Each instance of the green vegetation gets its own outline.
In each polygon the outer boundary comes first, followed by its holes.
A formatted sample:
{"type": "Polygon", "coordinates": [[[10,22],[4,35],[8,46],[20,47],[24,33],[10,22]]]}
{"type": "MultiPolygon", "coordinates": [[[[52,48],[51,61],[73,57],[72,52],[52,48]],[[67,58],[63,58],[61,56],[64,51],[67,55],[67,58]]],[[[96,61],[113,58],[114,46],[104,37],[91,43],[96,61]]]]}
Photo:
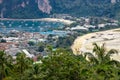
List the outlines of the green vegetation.
{"type": "Polygon", "coordinates": [[[3,2],[4,3],[0,4],[0,11],[1,13],[3,9],[4,11],[4,17],[11,18],[34,18],[49,17],[49,15],[53,15],[54,13],[57,14],[69,14],[76,17],[87,16],[93,16],[106,17],[119,19],[120,11],[120,2],[115,3],[117,4],[112,4],[110,0],[98,0],[100,1],[96,0],[49,0],[50,2],[51,7],[52,5],[52,9],[51,14],[46,14],[39,10],[37,2],[33,0],[13,0],[7,1],[9,0],[3,0],[3,2]],[[22,2],[25,2],[25,7],[21,7],[22,2]],[[29,2],[29,4],[26,3],[29,2]]]}
{"type": "Polygon", "coordinates": [[[119,52],[113,49],[107,52],[106,51],[104,45],[104,43],[102,46],[98,46],[95,42],[93,52],[97,55],[95,56],[91,53],[84,53],[84,55],[75,55],[72,53],[63,49],[57,49],[54,51],[51,50],[51,47],[49,47],[49,51],[52,53],[47,56],[48,57],[40,57],[38,61],[42,61],[39,63],[33,63],[33,60],[29,58],[28,59],[24,53],[18,53],[17,57],[18,58],[14,59],[10,56],[7,55],[4,51],[0,51],[0,80],[119,80],[120,78],[120,64],[118,61],[112,60],[110,58],[111,55],[119,52]],[[85,59],[88,58],[88,60],[85,59]]]}
{"type": "Polygon", "coordinates": [[[28,42],[29,46],[34,46],[35,44],[35,42],[31,41],[28,42]]]}
{"type": "Polygon", "coordinates": [[[38,48],[37,50],[40,52],[43,52],[46,46],[46,44],[41,42],[40,42],[37,44],[38,48]]]}
{"type": "Polygon", "coordinates": [[[2,39],[0,41],[2,43],[6,43],[6,40],[2,39]]]}
{"type": "Polygon", "coordinates": [[[67,48],[72,45],[73,42],[76,37],[72,36],[67,36],[69,37],[59,37],[56,43],[56,47],[59,48],[67,48]]]}

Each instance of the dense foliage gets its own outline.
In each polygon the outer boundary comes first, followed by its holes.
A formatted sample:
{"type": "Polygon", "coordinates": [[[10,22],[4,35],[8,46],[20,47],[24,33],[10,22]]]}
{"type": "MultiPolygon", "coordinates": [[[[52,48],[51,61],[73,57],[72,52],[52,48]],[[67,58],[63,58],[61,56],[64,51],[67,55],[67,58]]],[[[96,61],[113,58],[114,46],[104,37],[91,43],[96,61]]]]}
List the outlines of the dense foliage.
{"type": "Polygon", "coordinates": [[[0,4],[0,12],[4,11],[3,12],[4,17],[11,18],[29,18],[27,19],[32,18],[47,17],[47,16],[48,15],[39,10],[38,5],[35,0],[7,0],[3,0],[3,2],[4,3],[0,4]],[[25,7],[19,6],[24,2],[28,3],[27,2],[29,1],[29,5],[24,4],[27,5],[25,7]]]}
{"type": "MultiPolygon", "coordinates": [[[[120,78],[120,64],[118,61],[112,60],[110,58],[111,54],[113,54],[117,53],[117,51],[113,49],[107,52],[106,51],[104,45],[100,46],[99,46],[96,44],[94,44],[94,48],[93,51],[96,55],[96,57],[91,53],[84,53],[84,55],[75,55],[69,52],[64,49],[58,49],[55,51],[49,51],[52,53],[47,56],[42,58],[41,56],[39,59],[39,63],[35,62],[34,63],[32,59],[25,57],[27,56],[23,53],[18,53],[18,54],[15,60],[10,56],[5,53],[4,51],[0,51],[0,80],[119,80],[120,78]]],[[[50,48],[49,50],[51,50],[50,48]]]]}
{"type": "MultiPolygon", "coordinates": [[[[68,14],[79,17],[82,16],[97,16],[102,17],[100,16],[112,18],[118,18],[119,20],[120,8],[120,4],[118,1],[116,4],[112,4],[111,1],[112,0],[49,0],[50,2],[51,7],[52,5],[52,9],[51,14],[46,14],[39,10],[38,7],[37,2],[36,4],[35,0],[3,0],[3,2],[4,3],[0,4],[0,11],[4,10],[4,15],[5,17],[14,18],[33,18],[48,17],[50,15],[55,14],[53,13],[62,14],[68,14]],[[23,1],[25,2],[29,1],[29,5],[26,5],[24,8],[19,6],[20,5],[21,5],[23,1]]],[[[119,0],[115,0],[117,1],[119,0]]]]}

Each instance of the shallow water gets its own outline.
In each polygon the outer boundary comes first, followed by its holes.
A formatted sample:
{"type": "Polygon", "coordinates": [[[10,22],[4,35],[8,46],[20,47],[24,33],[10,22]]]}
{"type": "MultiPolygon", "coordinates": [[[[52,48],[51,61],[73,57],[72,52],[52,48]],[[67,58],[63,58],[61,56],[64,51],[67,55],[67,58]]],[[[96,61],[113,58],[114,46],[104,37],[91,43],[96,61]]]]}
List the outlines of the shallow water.
{"type": "Polygon", "coordinates": [[[24,32],[44,32],[45,31],[46,32],[51,30],[55,28],[63,27],[65,25],[63,23],[59,22],[52,22],[38,21],[26,21],[22,20],[18,21],[8,20],[0,20],[0,32],[5,33],[7,33],[11,31],[12,30],[16,30],[24,32]]]}

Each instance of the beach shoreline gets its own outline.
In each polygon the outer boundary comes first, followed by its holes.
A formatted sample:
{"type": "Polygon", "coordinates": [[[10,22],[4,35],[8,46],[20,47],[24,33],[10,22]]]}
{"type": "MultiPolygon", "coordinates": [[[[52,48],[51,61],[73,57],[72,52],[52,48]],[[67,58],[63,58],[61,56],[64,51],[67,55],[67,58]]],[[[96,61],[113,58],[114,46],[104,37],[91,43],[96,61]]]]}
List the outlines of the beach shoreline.
{"type": "Polygon", "coordinates": [[[92,52],[93,46],[92,44],[95,42],[96,43],[99,45],[103,44],[104,42],[105,44],[105,46],[107,50],[114,49],[118,50],[119,54],[117,55],[113,55],[112,58],[113,59],[120,61],[119,56],[120,58],[120,48],[119,50],[120,44],[119,46],[120,40],[120,28],[116,28],[118,29],[113,29],[109,30],[96,32],[83,35],[84,36],[78,36],[74,41],[72,46],[71,47],[72,50],[75,55],[80,54],[81,54],[82,51],[83,53],[86,52],[92,52]]]}
{"type": "Polygon", "coordinates": [[[64,19],[52,18],[46,18],[34,19],[19,19],[7,18],[0,18],[0,20],[7,20],[20,21],[41,21],[54,22],[61,22],[65,24],[68,24],[69,25],[73,23],[74,21],[64,19]]]}

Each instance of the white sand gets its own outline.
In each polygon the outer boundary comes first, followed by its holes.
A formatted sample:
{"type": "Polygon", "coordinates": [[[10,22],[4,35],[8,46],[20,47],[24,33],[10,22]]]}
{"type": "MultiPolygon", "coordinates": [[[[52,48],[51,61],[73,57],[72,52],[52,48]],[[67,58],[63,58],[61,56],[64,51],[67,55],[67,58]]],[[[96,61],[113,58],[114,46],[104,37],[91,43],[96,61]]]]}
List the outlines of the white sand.
{"type": "Polygon", "coordinates": [[[58,22],[62,22],[66,24],[70,24],[74,22],[74,21],[62,19],[54,18],[42,18],[41,20],[45,21],[49,21],[58,22]]]}
{"type": "Polygon", "coordinates": [[[74,21],[62,19],[54,18],[46,18],[34,19],[17,19],[5,18],[0,18],[0,20],[10,20],[21,21],[19,20],[28,21],[42,21],[55,22],[63,22],[64,24],[68,24],[68,25],[74,22],[74,21]]]}
{"type": "MultiPolygon", "coordinates": [[[[107,50],[113,49],[117,49],[116,50],[120,51],[120,31],[116,31],[116,30],[120,30],[120,28],[118,29],[116,29],[104,31],[93,33],[87,34],[83,36],[81,36],[76,39],[71,47],[73,51],[74,54],[80,54],[80,52],[86,52],[90,51],[91,52],[93,48],[93,45],[91,45],[95,42],[99,45],[103,44],[104,42],[107,50]]],[[[120,53],[117,55],[113,55],[112,58],[116,60],[120,61],[120,53]]]]}

